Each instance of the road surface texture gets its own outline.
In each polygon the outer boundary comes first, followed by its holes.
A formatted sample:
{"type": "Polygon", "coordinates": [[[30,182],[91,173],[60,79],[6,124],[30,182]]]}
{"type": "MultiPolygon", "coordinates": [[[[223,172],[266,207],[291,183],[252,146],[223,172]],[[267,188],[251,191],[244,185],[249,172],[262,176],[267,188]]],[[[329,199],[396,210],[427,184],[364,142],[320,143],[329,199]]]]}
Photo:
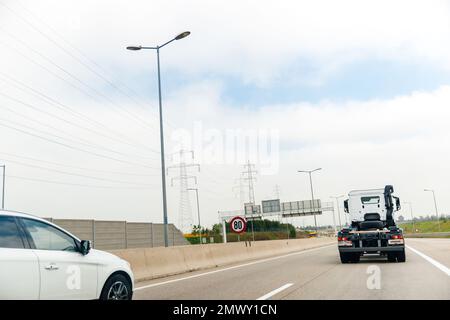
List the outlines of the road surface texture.
{"type": "Polygon", "coordinates": [[[308,250],[286,255],[197,272],[193,272],[166,278],[137,283],[133,299],[190,299],[194,300],[205,299],[231,299],[235,300],[248,299],[359,299],[377,300],[382,299],[450,299],[450,239],[407,239],[407,261],[403,263],[391,263],[377,256],[363,257],[358,264],[341,264],[336,245],[308,250]]]}

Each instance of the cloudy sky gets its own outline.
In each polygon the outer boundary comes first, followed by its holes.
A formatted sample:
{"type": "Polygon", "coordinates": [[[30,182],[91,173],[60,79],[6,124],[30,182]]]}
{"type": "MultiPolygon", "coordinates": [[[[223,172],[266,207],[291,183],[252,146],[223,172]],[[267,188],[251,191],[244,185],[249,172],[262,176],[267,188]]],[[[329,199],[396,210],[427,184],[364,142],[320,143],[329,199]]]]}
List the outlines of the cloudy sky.
{"type": "MultiPolygon", "coordinates": [[[[433,214],[432,194],[422,191],[425,187],[435,189],[440,213],[449,214],[450,205],[446,199],[450,192],[450,3],[446,1],[205,1],[52,1],[0,0],[0,162],[6,164],[6,208],[59,218],[86,218],[160,222],[162,218],[156,56],[154,51],[129,51],[124,48],[129,45],[155,46],[188,29],[190,36],[161,49],[162,83],[168,167],[181,162],[175,153],[181,148],[195,151],[193,160],[186,154],[185,163],[201,163],[200,173],[193,167],[187,167],[187,175],[197,175],[203,223],[207,225],[217,222],[218,211],[237,210],[248,197],[247,187],[240,200],[239,179],[245,162],[250,159],[258,172],[255,190],[256,201],[275,197],[277,184],[282,201],[310,199],[309,179],[296,171],[323,167],[314,176],[315,193],[324,203],[353,189],[379,188],[391,183],[403,201],[411,202],[416,216],[433,214]]],[[[171,168],[168,177],[169,222],[179,223],[180,197],[179,180],[170,178],[180,176],[180,169],[171,168]]],[[[331,213],[326,213],[318,223],[332,223],[331,213]]],[[[312,218],[293,220],[296,225],[311,224],[312,218]]],[[[194,195],[190,194],[192,217],[196,212],[194,195]]],[[[401,214],[409,217],[409,208],[405,204],[401,214]]]]}

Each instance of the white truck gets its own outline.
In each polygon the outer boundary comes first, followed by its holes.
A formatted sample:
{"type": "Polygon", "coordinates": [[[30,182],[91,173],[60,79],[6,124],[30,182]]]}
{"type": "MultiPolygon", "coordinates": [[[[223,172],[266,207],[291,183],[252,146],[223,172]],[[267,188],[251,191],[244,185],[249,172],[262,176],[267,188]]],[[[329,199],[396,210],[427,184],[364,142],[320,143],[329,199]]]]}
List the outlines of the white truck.
{"type": "Polygon", "coordinates": [[[344,201],[344,211],[350,215],[351,223],[352,224],[338,232],[338,246],[340,257],[342,263],[359,262],[361,256],[365,254],[378,254],[381,256],[386,256],[389,262],[406,262],[405,249],[405,244],[402,230],[396,224],[394,218],[394,212],[401,209],[399,197],[393,196],[394,189],[392,185],[387,185],[382,189],[356,190],[349,192],[349,198],[344,201]]]}

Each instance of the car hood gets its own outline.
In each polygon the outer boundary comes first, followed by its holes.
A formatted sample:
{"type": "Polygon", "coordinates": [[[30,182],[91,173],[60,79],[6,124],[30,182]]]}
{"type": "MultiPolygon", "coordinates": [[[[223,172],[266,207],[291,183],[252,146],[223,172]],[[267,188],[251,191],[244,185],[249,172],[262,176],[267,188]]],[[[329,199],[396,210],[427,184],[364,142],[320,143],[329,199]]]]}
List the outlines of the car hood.
{"type": "Polygon", "coordinates": [[[93,257],[100,262],[106,262],[104,263],[113,262],[123,264],[127,266],[129,266],[128,262],[113,254],[105,251],[95,249],[91,249],[89,253],[93,257]]]}

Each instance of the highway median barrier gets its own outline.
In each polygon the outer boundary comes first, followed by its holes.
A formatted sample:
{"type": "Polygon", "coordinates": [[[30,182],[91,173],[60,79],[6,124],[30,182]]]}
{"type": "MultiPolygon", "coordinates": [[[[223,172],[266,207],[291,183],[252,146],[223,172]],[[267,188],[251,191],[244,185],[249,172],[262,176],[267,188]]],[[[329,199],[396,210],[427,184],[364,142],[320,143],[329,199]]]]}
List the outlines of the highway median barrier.
{"type": "Polygon", "coordinates": [[[223,266],[286,254],[320,247],[335,243],[335,238],[318,238],[262,241],[252,242],[251,246],[243,241],[241,242],[181,246],[131,249],[111,250],[110,252],[122,258],[130,263],[137,282],[148,280],[189,272],[223,266]]]}
{"type": "Polygon", "coordinates": [[[428,233],[406,233],[404,234],[405,238],[450,238],[450,232],[432,232],[428,233]]]}

